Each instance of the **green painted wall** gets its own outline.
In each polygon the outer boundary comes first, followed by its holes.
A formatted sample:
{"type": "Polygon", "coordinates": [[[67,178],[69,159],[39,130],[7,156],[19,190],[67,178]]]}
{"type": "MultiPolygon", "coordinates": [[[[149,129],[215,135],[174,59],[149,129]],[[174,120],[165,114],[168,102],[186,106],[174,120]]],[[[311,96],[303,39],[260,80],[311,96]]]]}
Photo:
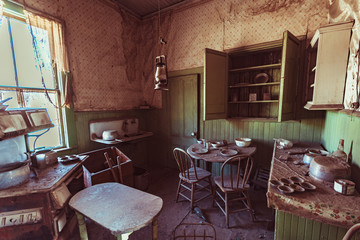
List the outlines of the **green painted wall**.
{"type": "MultiPolygon", "coordinates": [[[[275,239],[278,240],[337,240],[341,240],[346,233],[347,229],[326,224],[301,217],[291,214],[280,211],[276,211],[276,220],[275,239]]],[[[358,234],[351,239],[353,240],[360,240],[360,234],[358,234]]]]}
{"type": "MultiPolygon", "coordinates": [[[[135,117],[139,119],[139,126],[140,130],[147,131],[152,131],[147,128],[146,114],[148,110],[130,110],[126,111],[90,112],[75,112],[74,115],[75,127],[77,139],[77,153],[81,153],[89,151],[106,147],[110,147],[107,145],[90,141],[89,128],[89,121],[94,119],[117,118],[135,118],[135,117]]],[[[151,137],[138,140],[126,143],[122,143],[115,145],[118,148],[123,152],[131,159],[132,159],[135,166],[146,167],[148,163],[149,158],[148,151],[148,143],[153,139],[151,137]]]]}
{"type": "Polygon", "coordinates": [[[360,130],[360,114],[347,110],[341,111],[327,111],[326,116],[325,123],[321,141],[325,147],[328,151],[332,152],[336,150],[340,139],[344,139],[344,151],[348,154],[350,150],[351,143],[353,143],[352,152],[352,179],[356,184],[357,190],[360,191],[360,130]]]}
{"type": "MultiPolygon", "coordinates": [[[[252,139],[254,144],[257,146],[257,151],[254,157],[255,161],[260,167],[270,168],[274,140],[272,138],[284,138],[296,142],[302,141],[303,142],[321,142],[321,134],[324,122],[324,113],[318,111],[306,113],[307,117],[300,120],[281,122],[255,121],[251,120],[229,119],[214,120],[201,122],[203,131],[200,135],[206,139],[219,140],[224,139],[228,141],[234,142],[234,139],[238,137],[248,137],[252,139]]],[[[213,170],[215,174],[218,174],[220,165],[217,165],[213,170]]]]}

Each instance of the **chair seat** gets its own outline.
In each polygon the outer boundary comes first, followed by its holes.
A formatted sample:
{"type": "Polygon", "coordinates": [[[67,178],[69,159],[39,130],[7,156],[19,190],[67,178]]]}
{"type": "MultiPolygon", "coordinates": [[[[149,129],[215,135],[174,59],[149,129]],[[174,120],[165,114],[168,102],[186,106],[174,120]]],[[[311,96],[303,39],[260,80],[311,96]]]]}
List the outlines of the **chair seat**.
{"type": "Polygon", "coordinates": [[[186,177],[188,176],[183,176],[180,172],[179,174],[179,178],[186,182],[193,183],[198,182],[198,181],[211,176],[211,173],[201,168],[196,167],[197,179],[196,179],[194,171],[194,168],[191,168],[187,171],[189,171],[189,178],[186,177]]]}
{"type": "MultiPolygon", "coordinates": [[[[223,191],[221,192],[232,192],[248,190],[250,189],[250,185],[249,184],[245,184],[241,189],[240,187],[236,188],[236,180],[237,179],[233,178],[233,188],[231,188],[231,182],[232,180],[230,176],[223,176],[224,186],[222,186],[221,177],[222,176],[217,176],[212,179],[214,179],[214,183],[223,191]]],[[[241,178],[239,181],[239,185],[242,181],[242,180],[241,178]]]]}

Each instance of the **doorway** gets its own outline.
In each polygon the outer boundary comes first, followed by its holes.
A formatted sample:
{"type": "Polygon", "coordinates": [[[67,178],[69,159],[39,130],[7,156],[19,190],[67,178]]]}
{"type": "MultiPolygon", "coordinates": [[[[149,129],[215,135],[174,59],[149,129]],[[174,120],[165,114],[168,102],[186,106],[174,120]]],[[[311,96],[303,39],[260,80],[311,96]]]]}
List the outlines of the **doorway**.
{"type": "Polygon", "coordinates": [[[166,134],[168,145],[168,152],[166,166],[176,168],[176,163],[171,152],[175,147],[179,147],[185,150],[196,141],[196,136],[199,136],[200,130],[200,85],[203,68],[197,68],[195,69],[179,71],[169,73],[168,87],[169,89],[163,96],[163,107],[166,112],[166,122],[168,122],[168,130],[166,134]]]}

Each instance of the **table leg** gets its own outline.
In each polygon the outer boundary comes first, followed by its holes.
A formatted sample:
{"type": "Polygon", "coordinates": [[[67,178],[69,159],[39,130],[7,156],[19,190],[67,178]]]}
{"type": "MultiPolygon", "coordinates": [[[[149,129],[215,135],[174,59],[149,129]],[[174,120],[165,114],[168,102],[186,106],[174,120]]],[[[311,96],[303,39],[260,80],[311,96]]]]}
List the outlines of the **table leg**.
{"type": "Polygon", "coordinates": [[[157,240],[158,238],[158,220],[156,217],[154,220],[153,218],[152,225],[152,238],[153,240],[157,240]]]}
{"type": "Polygon", "coordinates": [[[76,214],[78,222],[80,237],[81,240],[88,240],[88,236],[87,232],[86,225],[84,217],[81,213],[77,212],[76,213],[76,214]]]}
{"type": "Polygon", "coordinates": [[[206,161],[205,165],[206,163],[206,169],[208,172],[212,172],[212,163],[207,161],[206,161]]]}

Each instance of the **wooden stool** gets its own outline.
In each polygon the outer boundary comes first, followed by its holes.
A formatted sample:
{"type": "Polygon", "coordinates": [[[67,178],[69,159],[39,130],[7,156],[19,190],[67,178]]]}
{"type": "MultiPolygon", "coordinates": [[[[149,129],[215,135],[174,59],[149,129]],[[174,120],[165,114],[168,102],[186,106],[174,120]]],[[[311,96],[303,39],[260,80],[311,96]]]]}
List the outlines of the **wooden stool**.
{"type": "Polygon", "coordinates": [[[86,240],[88,239],[86,227],[84,220],[84,216],[88,218],[109,230],[119,240],[127,240],[130,234],[134,231],[138,230],[152,222],[153,232],[152,240],[158,240],[158,232],[157,217],[161,210],[163,205],[163,202],[161,198],[156,196],[127,186],[117,183],[105,183],[95,185],[80,191],[71,198],[69,204],[76,212],[78,219],[81,240],[86,240]]]}

